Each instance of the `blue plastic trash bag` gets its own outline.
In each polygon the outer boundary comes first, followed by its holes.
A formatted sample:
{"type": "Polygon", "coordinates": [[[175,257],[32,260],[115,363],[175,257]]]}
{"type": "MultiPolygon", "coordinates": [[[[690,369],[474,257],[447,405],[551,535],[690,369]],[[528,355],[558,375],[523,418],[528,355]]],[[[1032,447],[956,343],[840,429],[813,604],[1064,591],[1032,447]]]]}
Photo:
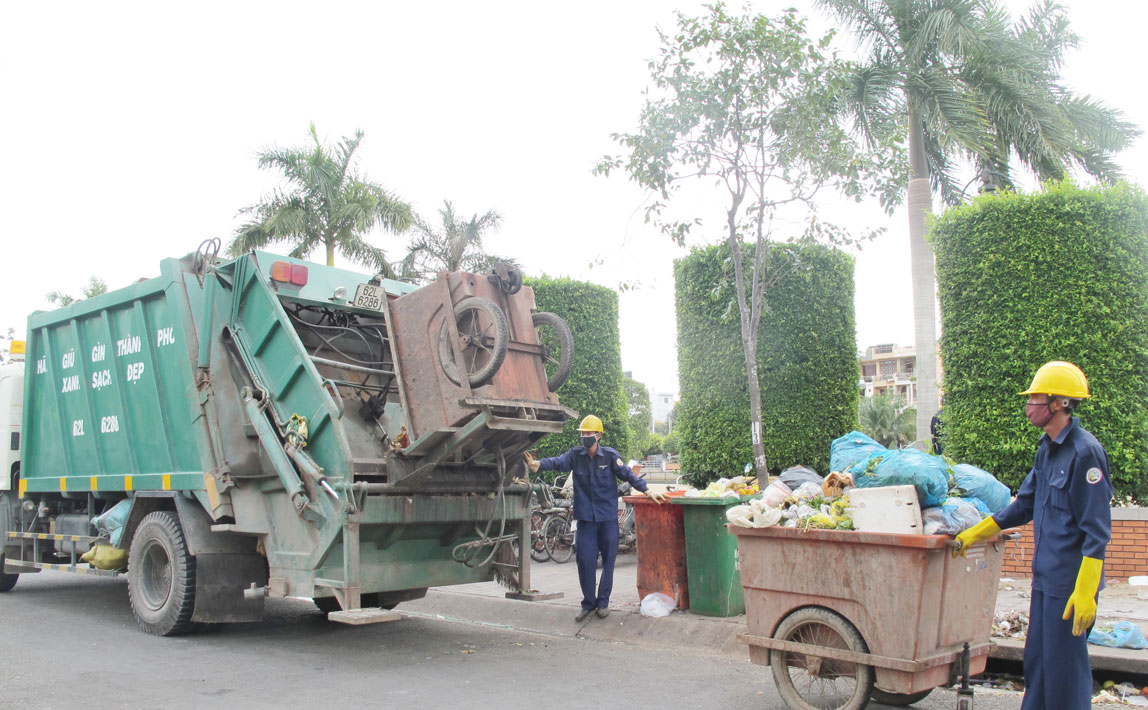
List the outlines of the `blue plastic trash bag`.
{"type": "Polygon", "coordinates": [[[941,506],[925,509],[923,513],[924,530],[925,534],[956,535],[977,524],[990,513],[984,503],[974,498],[957,498],[949,497],[941,506]]]}
{"type": "Polygon", "coordinates": [[[953,467],[953,473],[956,486],[964,491],[966,497],[976,498],[985,503],[992,514],[1004,509],[1011,502],[1011,491],[1007,486],[999,481],[991,474],[970,464],[958,464],[953,467]]]}
{"type": "Polygon", "coordinates": [[[843,472],[855,464],[868,458],[874,453],[887,451],[886,448],[868,436],[858,431],[852,431],[832,441],[831,452],[830,471],[843,472]]]}
{"type": "Polygon", "coordinates": [[[914,485],[922,508],[938,507],[945,501],[948,491],[948,466],[942,458],[910,448],[874,454],[861,464],[855,465],[851,471],[855,487],[865,488],[902,485],[914,485]]]}
{"type": "Polygon", "coordinates": [[[123,529],[132,505],[130,499],[124,499],[100,515],[92,519],[91,523],[102,533],[108,533],[111,545],[118,546],[123,533],[123,529]]]}
{"type": "Polygon", "coordinates": [[[1148,642],[1137,625],[1129,621],[1124,620],[1117,622],[1111,632],[1105,632],[1094,626],[1088,637],[1088,642],[1094,644],[1117,648],[1144,649],[1148,648],[1148,642]]]}

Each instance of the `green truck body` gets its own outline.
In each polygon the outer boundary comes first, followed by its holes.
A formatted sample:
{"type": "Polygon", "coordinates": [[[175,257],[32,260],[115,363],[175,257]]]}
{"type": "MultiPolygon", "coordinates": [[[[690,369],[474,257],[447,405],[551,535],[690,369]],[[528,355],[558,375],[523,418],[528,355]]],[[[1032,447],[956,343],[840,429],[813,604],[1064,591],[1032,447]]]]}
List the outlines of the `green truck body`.
{"type": "MultiPolygon", "coordinates": [[[[546,365],[549,353],[535,327],[533,293],[510,275],[447,274],[424,288],[261,252],[221,261],[209,247],[182,259],[163,260],[158,277],[28,319],[19,466],[1,494],[0,521],[6,531],[3,578],[13,585],[16,574],[52,569],[98,574],[128,573],[131,603],[143,630],[163,635],[184,632],[195,622],[258,620],[266,596],[312,597],[321,608],[360,619],[362,607],[388,607],[423,595],[428,587],[490,580],[497,574],[527,588],[529,571],[517,549],[526,547],[529,489],[513,479],[523,474],[520,454],[574,413],[558,405],[546,365]],[[122,550],[121,559],[87,565],[78,558],[100,546],[122,550]]],[[[560,364],[568,370],[572,347],[567,330],[560,364]]]]}

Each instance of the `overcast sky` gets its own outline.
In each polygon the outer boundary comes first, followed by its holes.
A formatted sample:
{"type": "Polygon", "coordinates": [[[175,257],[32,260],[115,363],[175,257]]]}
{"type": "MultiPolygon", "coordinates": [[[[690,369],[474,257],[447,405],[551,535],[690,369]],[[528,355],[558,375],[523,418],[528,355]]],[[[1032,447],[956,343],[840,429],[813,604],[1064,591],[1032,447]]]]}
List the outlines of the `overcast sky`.
{"type": "MultiPolygon", "coordinates": [[[[621,175],[607,179],[590,175],[601,155],[616,152],[609,134],[634,129],[648,76],[646,63],[657,54],[656,26],[671,27],[673,3],[650,0],[590,1],[575,3],[378,2],[6,3],[0,11],[0,133],[8,144],[0,177],[4,248],[0,263],[0,326],[24,334],[27,313],[47,306],[44,295],[53,288],[75,293],[94,274],[115,288],[158,273],[158,260],[191,252],[204,238],[231,237],[239,208],[255,202],[276,184],[275,176],[257,171],[254,156],[260,147],[302,145],[311,120],[331,142],[362,128],[361,169],[434,220],[444,198],[466,214],[497,209],[505,223],[487,242],[488,251],[517,258],[530,274],[568,276],[610,286],[637,280],[640,288],[621,294],[622,366],[655,391],[677,391],[672,260],[683,253],[642,223],[644,196],[621,175]]],[[[1064,71],[1068,85],[1103,99],[1141,126],[1148,126],[1148,101],[1139,83],[1146,9],[1129,0],[1068,1],[1072,26],[1085,40],[1064,71]]],[[[884,225],[889,231],[858,254],[856,271],[858,348],[882,342],[913,343],[906,214],[887,217],[874,206],[840,215],[858,227],[884,225]]],[[[1146,184],[1148,152],[1144,139],[1119,159],[1132,180],[1146,184]]],[[[405,252],[405,238],[381,234],[373,241],[397,258],[405,252]]],[[[770,14],[795,3],[758,2],[753,9],[770,14]]],[[[799,3],[820,29],[828,26],[807,1],[799,3]]],[[[682,2],[676,7],[695,13],[701,4],[682,2]]]]}

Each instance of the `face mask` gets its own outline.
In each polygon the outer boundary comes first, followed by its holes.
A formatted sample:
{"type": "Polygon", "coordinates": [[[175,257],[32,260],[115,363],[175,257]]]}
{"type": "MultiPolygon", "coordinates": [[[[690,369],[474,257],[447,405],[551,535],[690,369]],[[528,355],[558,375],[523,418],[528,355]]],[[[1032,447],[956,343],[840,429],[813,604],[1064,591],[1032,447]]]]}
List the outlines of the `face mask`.
{"type": "Polygon", "coordinates": [[[1051,408],[1051,401],[1044,403],[1026,403],[1026,415],[1031,424],[1039,428],[1043,428],[1052,419],[1053,415],[1051,408]]]}
{"type": "Polygon", "coordinates": [[[581,441],[584,447],[587,449],[591,448],[597,441],[597,437],[593,435],[581,436],[581,441]]]}

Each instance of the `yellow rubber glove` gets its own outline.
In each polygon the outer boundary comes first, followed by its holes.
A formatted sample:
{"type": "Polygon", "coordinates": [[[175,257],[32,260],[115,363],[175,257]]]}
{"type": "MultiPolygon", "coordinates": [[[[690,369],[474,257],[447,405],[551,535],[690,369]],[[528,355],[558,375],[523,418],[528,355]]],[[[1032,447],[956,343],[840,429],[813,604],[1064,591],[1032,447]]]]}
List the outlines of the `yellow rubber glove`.
{"type": "Polygon", "coordinates": [[[1103,561],[1095,558],[1083,557],[1078,573],[1074,591],[1067,602],[1062,619],[1067,620],[1073,617],[1073,636],[1082,636],[1092,625],[1095,619],[1097,608],[1096,598],[1102,573],[1103,561]]]}
{"type": "Polygon", "coordinates": [[[953,549],[952,555],[964,557],[967,553],[969,546],[993,536],[1000,532],[1000,528],[993,517],[989,516],[976,525],[960,533],[956,537],[957,547],[953,549]]]}
{"type": "Polygon", "coordinates": [[[524,452],[523,456],[527,466],[532,473],[537,473],[540,467],[540,462],[533,457],[529,452],[524,452]]]}

